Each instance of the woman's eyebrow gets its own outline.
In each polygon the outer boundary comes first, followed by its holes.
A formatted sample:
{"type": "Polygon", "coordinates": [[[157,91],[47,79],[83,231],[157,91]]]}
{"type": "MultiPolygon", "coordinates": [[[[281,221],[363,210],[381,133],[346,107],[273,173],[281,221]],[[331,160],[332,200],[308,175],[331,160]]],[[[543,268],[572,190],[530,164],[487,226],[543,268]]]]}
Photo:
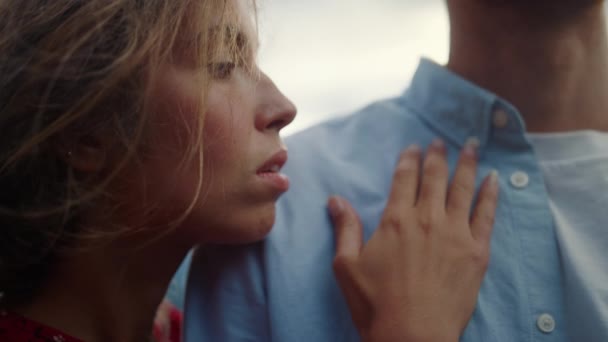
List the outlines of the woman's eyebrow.
{"type": "Polygon", "coordinates": [[[218,25],[210,28],[211,35],[224,34],[225,39],[224,43],[231,44],[232,42],[236,43],[236,47],[240,50],[250,47],[254,52],[258,50],[260,43],[256,35],[256,39],[252,40],[250,35],[236,25],[218,25]]]}

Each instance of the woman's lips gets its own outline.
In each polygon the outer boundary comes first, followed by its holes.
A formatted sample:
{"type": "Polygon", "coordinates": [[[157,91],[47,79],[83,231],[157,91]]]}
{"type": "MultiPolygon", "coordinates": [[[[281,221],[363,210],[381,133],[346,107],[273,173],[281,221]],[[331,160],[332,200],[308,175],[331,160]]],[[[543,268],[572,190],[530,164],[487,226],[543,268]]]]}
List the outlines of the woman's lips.
{"type": "Polygon", "coordinates": [[[279,172],[287,161],[288,155],[286,150],[282,150],[274,154],[271,158],[270,158],[258,169],[257,174],[263,181],[277,190],[281,192],[287,191],[289,187],[289,178],[285,175],[279,172]]]}
{"type": "Polygon", "coordinates": [[[270,185],[280,192],[284,192],[288,190],[290,185],[289,178],[285,175],[281,173],[275,173],[267,172],[265,173],[258,174],[259,177],[268,184],[270,185]]]}

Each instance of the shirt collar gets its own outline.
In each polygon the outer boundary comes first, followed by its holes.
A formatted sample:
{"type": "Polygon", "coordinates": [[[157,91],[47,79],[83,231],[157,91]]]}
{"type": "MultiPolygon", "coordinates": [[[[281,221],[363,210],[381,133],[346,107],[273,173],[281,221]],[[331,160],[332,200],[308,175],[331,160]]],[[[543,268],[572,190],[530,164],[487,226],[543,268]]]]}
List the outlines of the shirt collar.
{"type": "Polygon", "coordinates": [[[525,125],[518,112],[511,104],[488,91],[481,88],[453,73],[447,69],[427,59],[422,59],[412,81],[410,88],[405,93],[406,104],[443,138],[460,147],[470,138],[477,138],[482,149],[488,142],[493,130],[497,126],[496,117],[499,112],[508,119],[501,129],[506,132],[513,132],[521,134],[525,133],[525,125]]]}

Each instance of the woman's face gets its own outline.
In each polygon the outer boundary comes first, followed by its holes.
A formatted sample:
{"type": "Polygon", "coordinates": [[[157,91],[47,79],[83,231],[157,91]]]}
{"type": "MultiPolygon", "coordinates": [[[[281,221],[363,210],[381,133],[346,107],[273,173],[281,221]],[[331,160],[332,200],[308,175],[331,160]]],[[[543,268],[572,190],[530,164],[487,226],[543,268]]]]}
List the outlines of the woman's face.
{"type": "MultiPolygon", "coordinates": [[[[197,129],[198,110],[203,90],[201,75],[187,58],[188,54],[177,51],[175,60],[159,70],[153,102],[157,112],[152,129],[151,158],[146,159],[147,196],[158,199],[160,205],[159,212],[164,219],[174,218],[188,208],[199,189],[200,193],[191,212],[178,230],[179,235],[195,243],[247,243],[262,239],[270,230],[274,222],[276,201],[289,187],[288,179],[279,172],[287,158],[287,151],[279,135],[281,129],[292,122],[296,114],[296,108],[277,88],[270,78],[258,70],[251,71],[234,63],[229,57],[220,57],[211,61],[210,71],[211,80],[206,102],[203,138],[204,159],[202,173],[202,184],[199,184],[201,172],[197,158],[180,168],[192,131],[197,129]]],[[[242,14],[234,21],[247,45],[254,51],[257,38],[243,6],[235,4],[235,13],[242,14]]]]}

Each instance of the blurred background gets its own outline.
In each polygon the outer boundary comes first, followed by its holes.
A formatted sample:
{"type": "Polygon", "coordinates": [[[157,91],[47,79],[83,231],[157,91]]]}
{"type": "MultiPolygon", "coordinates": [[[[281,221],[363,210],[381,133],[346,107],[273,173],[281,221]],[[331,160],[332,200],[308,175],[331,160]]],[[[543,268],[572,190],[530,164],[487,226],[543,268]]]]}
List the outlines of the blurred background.
{"type": "Polygon", "coordinates": [[[285,129],[284,134],[288,135],[321,121],[346,114],[376,100],[397,95],[406,89],[422,55],[441,63],[447,62],[449,32],[447,15],[444,0],[260,0],[259,24],[261,45],[259,59],[261,66],[280,88],[298,106],[299,114],[294,123],[285,129]]]}

